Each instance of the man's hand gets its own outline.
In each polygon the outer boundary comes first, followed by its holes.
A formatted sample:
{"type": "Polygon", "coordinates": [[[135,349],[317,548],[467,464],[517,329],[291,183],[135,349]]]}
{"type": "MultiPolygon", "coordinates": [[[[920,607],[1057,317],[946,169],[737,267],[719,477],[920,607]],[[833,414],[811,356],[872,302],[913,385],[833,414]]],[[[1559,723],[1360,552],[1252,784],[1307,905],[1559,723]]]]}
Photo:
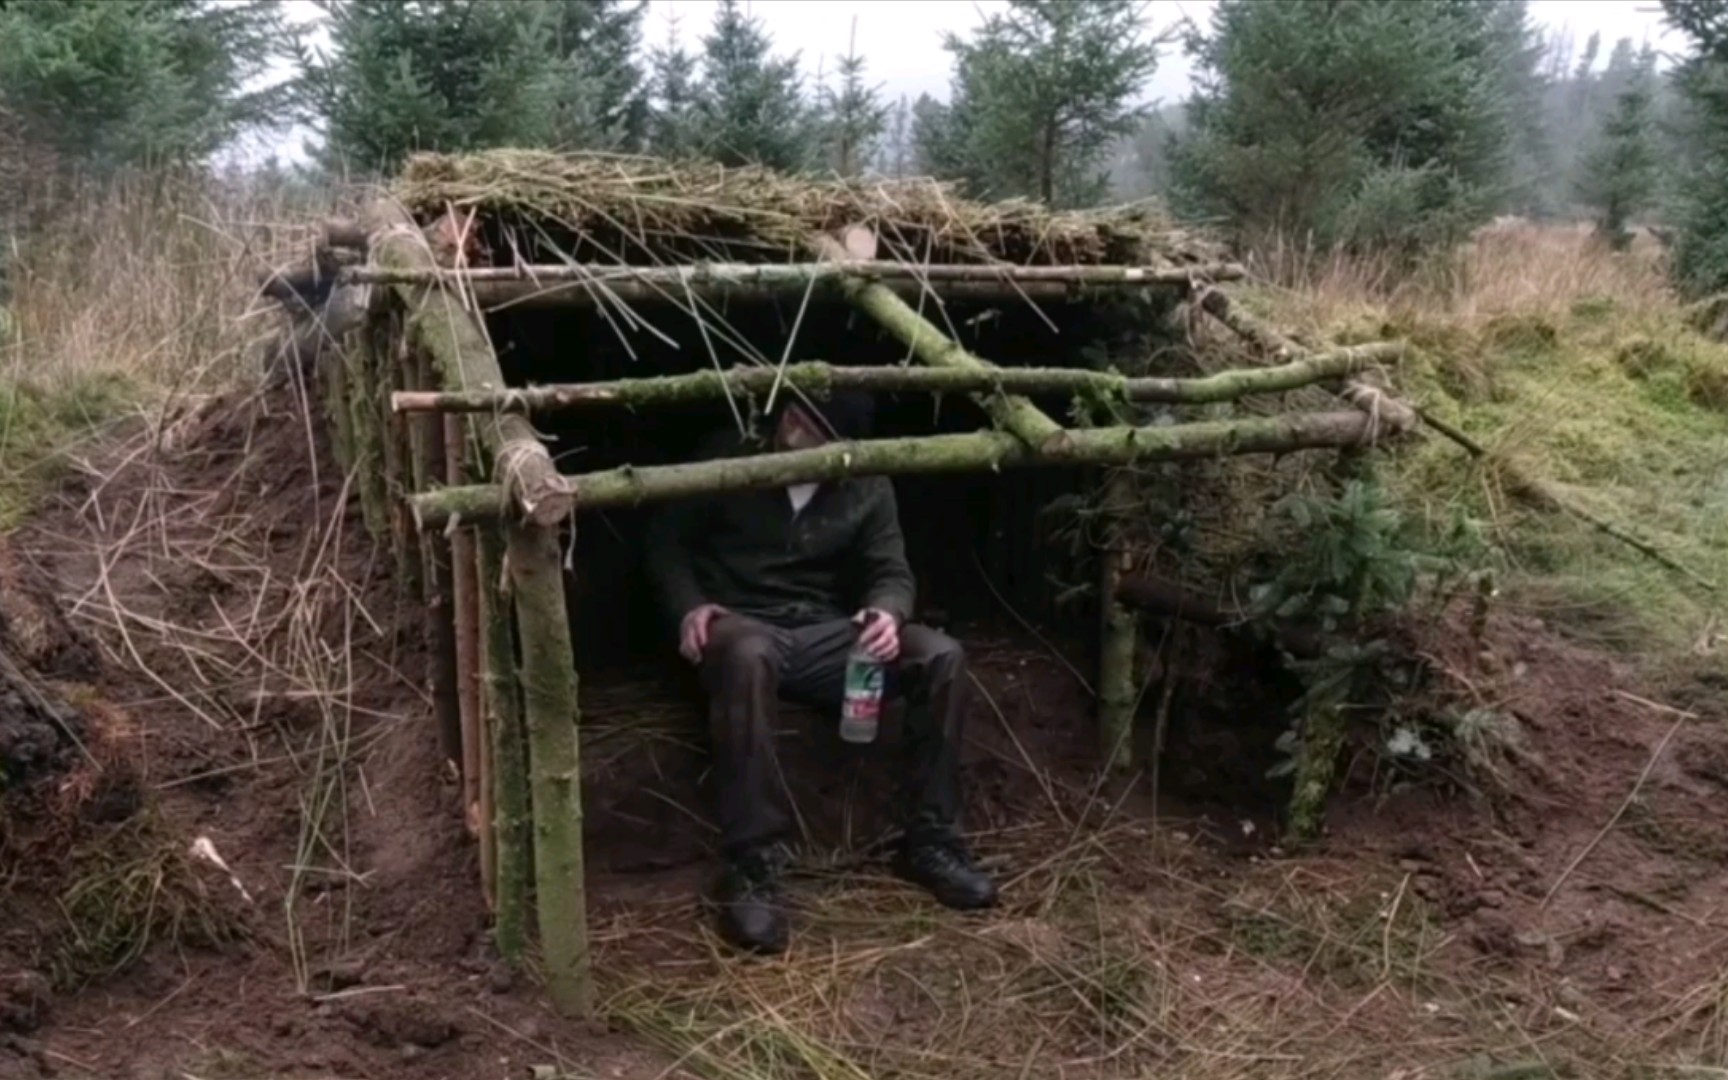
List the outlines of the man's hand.
{"type": "Polygon", "coordinates": [[[704,603],[686,613],[681,622],[680,635],[680,653],[685,659],[694,664],[700,663],[709,638],[710,625],[715,618],[728,613],[726,609],[716,604],[704,603]]]}
{"type": "Polygon", "coordinates": [[[868,655],[882,663],[888,663],[896,660],[900,652],[899,623],[893,615],[880,609],[866,608],[855,614],[853,621],[863,627],[859,641],[860,645],[868,655]]]}

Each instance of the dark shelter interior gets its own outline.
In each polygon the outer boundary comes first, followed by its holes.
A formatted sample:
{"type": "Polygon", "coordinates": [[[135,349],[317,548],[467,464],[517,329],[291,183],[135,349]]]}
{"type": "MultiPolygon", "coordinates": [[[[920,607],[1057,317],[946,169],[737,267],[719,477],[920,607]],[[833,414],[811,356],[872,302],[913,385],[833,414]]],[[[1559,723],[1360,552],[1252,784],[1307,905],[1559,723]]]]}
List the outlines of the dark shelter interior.
{"type": "MultiPolygon", "coordinates": [[[[491,314],[488,325],[507,381],[513,386],[662,376],[762,361],[825,361],[839,365],[897,364],[909,361],[906,347],[837,296],[819,290],[804,307],[797,293],[785,299],[714,300],[710,321],[723,320],[727,332],[704,334],[692,314],[671,302],[633,306],[633,315],[657,330],[629,329],[616,314],[591,307],[511,307],[491,314]]],[[[1088,597],[1056,602],[1087,570],[1055,537],[1042,508],[1089,482],[1082,469],[1031,469],[998,473],[895,477],[902,527],[919,588],[919,619],[958,626],[1011,618],[1008,608],[1064,639],[1072,638],[1077,660],[1093,647],[1096,608],[1088,597]]],[[[670,630],[657,615],[644,574],[642,532],[650,507],[600,511],[579,518],[572,599],[576,651],[586,664],[613,666],[665,654],[671,646],[670,630]]],[[[548,416],[536,421],[563,471],[569,473],[690,461],[700,440],[717,426],[751,422],[756,401],[711,404],[636,411],[600,407],[548,416]]],[[[1086,357],[1110,358],[1118,322],[1089,303],[942,303],[926,297],[923,313],[966,347],[1002,366],[1076,366],[1086,357]]],[[[970,431],[989,424],[981,409],[967,397],[908,393],[878,396],[875,437],[970,431]]],[[[1038,400],[1049,416],[1066,421],[1074,407],[1069,399],[1038,400]]]]}

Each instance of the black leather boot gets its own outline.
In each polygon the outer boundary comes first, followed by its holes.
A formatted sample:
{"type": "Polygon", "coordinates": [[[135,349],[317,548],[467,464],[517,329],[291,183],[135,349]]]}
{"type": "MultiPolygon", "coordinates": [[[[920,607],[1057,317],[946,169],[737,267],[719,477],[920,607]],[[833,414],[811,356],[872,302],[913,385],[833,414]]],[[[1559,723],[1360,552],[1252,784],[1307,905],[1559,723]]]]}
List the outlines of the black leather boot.
{"type": "Polygon", "coordinates": [[[771,851],[756,850],[742,853],[728,860],[714,897],[719,931],[724,939],[740,949],[760,954],[779,954],[787,948],[788,924],[779,883],[782,861],[771,851]]]}
{"type": "Polygon", "coordinates": [[[958,837],[933,835],[912,835],[903,843],[892,867],[901,878],[925,888],[941,905],[958,910],[975,910],[992,907],[997,901],[997,888],[990,876],[976,867],[964,843],[958,837]]]}

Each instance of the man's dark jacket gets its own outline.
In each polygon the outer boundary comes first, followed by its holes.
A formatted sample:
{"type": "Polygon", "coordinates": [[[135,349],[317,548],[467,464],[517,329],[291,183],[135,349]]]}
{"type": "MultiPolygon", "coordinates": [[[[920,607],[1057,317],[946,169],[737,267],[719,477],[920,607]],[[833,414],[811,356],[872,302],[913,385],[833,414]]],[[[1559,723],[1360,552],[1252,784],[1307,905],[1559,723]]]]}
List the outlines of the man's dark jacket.
{"type": "MultiPolygon", "coordinates": [[[[647,538],[648,570],[663,611],[674,624],[690,610],[706,602],[786,628],[851,616],[862,607],[879,608],[905,622],[912,614],[916,587],[905,554],[892,483],[885,477],[863,477],[823,483],[805,507],[795,515],[786,488],[778,487],[694,498],[669,504],[651,520],[647,538]]],[[[732,430],[723,430],[704,444],[702,458],[730,457],[763,449],[732,430]]]]}

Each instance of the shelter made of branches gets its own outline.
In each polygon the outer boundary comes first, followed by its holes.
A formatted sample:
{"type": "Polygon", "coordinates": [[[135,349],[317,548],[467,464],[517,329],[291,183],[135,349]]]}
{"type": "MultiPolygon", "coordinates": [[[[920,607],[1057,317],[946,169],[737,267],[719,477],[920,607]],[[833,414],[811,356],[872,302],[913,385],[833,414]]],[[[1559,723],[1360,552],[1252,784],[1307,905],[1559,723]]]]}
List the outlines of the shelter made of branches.
{"type": "Polygon", "coordinates": [[[1386,418],[1355,381],[1397,354],[1381,343],[1310,355],[1234,308],[1220,286],[1244,275],[1204,239],[1178,230],[1149,208],[1055,215],[1032,203],[975,204],[935,181],[816,181],[768,172],[620,157],[501,151],[465,156],[417,156],[359,224],[332,224],[326,245],[349,253],[337,281],[364,302],[365,322],[319,371],[340,453],[359,479],[368,523],[427,601],[441,732],[464,777],[463,809],[477,838],[500,950],[515,961],[535,911],[550,993],[569,1012],[587,1008],[577,673],[659,643],[640,598],[640,515],[669,498],[870,474],[894,475],[924,602],[953,616],[1006,602],[1027,618],[1062,621],[1094,638],[1103,765],[1126,762],[1135,702],[1133,604],[1149,595],[1133,573],[1152,547],[1131,539],[1155,517],[1139,482],[1152,469],[1220,479],[1225,459],[1366,446],[1385,433],[1386,418]],[[713,463],[690,460],[698,441],[716,424],[749,425],[786,394],[818,398],[844,385],[881,396],[874,439],[713,463]],[[1085,503],[1088,523],[1062,550],[1050,546],[1051,506],[1085,503]],[[1194,344],[1196,323],[1209,321],[1252,365],[1232,368],[1194,344]],[[1092,603],[1063,606],[1078,574],[1092,603]]]}

